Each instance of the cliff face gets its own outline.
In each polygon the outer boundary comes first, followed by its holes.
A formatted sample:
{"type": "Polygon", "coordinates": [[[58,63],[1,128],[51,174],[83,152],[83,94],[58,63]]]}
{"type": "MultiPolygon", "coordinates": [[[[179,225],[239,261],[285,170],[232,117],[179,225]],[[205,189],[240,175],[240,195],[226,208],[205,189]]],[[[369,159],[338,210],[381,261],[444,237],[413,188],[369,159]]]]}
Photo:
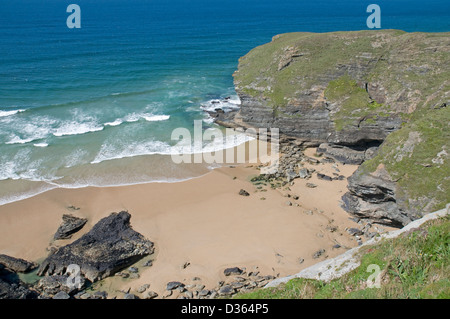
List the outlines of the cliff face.
{"type": "Polygon", "coordinates": [[[382,142],[389,133],[399,128],[405,117],[417,109],[442,103],[442,91],[449,74],[448,68],[449,34],[407,33],[395,30],[380,31],[339,32],[318,34],[306,33],[294,33],[275,36],[271,43],[256,48],[240,59],[238,69],[234,75],[236,90],[242,101],[240,116],[243,122],[250,126],[261,127],[279,127],[283,133],[309,141],[351,146],[362,145],[372,141],[382,142]]]}
{"type": "MultiPolygon", "coordinates": [[[[417,119],[429,112],[448,106],[450,93],[450,33],[407,33],[396,30],[341,32],[316,34],[308,33],[292,33],[275,36],[271,43],[255,48],[239,60],[239,66],[234,75],[235,88],[242,102],[241,109],[236,118],[241,125],[252,127],[279,128],[281,133],[317,146],[327,156],[346,163],[360,164],[375,157],[379,147],[390,133],[398,130],[406,123],[417,119]]],[[[346,209],[351,213],[370,217],[380,221],[395,220],[393,224],[404,224],[415,218],[418,212],[408,215],[406,206],[399,208],[399,202],[410,202],[403,197],[408,192],[396,191],[397,181],[391,181],[392,190],[377,195],[376,200],[363,192],[365,187],[376,192],[386,188],[379,186],[387,180],[378,178],[378,182],[368,177],[377,167],[371,167],[372,171],[366,170],[350,181],[349,194],[344,199],[346,209]]],[[[392,165],[386,167],[386,175],[397,175],[392,165]]],[[[378,164],[382,164],[384,159],[377,157],[378,164]]]]}
{"type": "Polygon", "coordinates": [[[343,198],[343,206],[348,212],[361,217],[368,217],[377,221],[398,226],[406,225],[411,221],[421,217],[425,214],[444,207],[450,200],[450,107],[442,107],[437,109],[418,111],[410,121],[397,131],[389,135],[373,158],[364,162],[359,168],[349,179],[348,191],[343,198]]]}

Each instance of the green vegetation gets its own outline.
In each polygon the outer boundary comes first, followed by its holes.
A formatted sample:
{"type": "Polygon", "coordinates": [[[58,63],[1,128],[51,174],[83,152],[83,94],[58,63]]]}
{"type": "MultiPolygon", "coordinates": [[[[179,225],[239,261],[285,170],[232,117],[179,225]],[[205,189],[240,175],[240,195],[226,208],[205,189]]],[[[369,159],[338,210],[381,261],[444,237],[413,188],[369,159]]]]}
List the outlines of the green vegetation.
{"type": "Polygon", "coordinates": [[[364,89],[359,87],[355,80],[348,76],[347,74],[337,79],[330,81],[324,93],[327,100],[333,103],[339,103],[340,107],[336,113],[332,117],[336,127],[336,130],[340,131],[357,120],[363,118],[365,118],[366,123],[375,125],[377,114],[380,110],[389,111],[383,104],[378,103],[370,98],[368,92],[364,89]]]}
{"type": "Polygon", "coordinates": [[[320,299],[328,298],[339,299],[349,298],[358,299],[388,298],[393,299],[423,299],[427,298],[440,299],[450,299],[450,219],[449,216],[428,222],[412,232],[406,233],[395,239],[385,239],[376,245],[364,247],[361,253],[361,264],[358,268],[343,276],[330,282],[308,279],[294,279],[275,288],[260,289],[244,294],[239,294],[234,298],[243,299],[320,299]],[[375,277],[373,271],[368,271],[370,265],[378,265],[380,272],[380,288],[371,288],[367,287],[367,281],[375,277]]]}
{"type": "MultiPolygon", "coordinates": [[[[345,129],[347,125],[354,125],[367,115],[368,124],[375,124],[378,118],[396,114],[407,120],[417,110],[433,107],[442,102],[446,92],[450,91],[450,80],[448,33],[408,33],[397,30],[364,31],[321,33],[289,33],[275,36],[272,42],[255,48],[239,60],[239,70],[234,74],[236,90],[255,98],[276,111],[274,115],[280,117],[288,117],[288,113],[281,110],[288,105],[295,105],[297,99],[303,99],[311,91],[324,90],[324,97],[331,102],[336,102],[338,110],[333,115],[337,131],[345,129]],[[375,84],[384,103],[367,93],[364,87],[364,83],[375,84]]],[[[318,107],[323,104],[319,103],[310,107],[318,107]]]]}
{"type": "Polygon", "coordinates": [[[393,179],[398,181],[398,194],[408,199],[407,208],[419,212],[423,210],[432,211],[440,209],[450,202],[450,132],[448,128],[450,121],[450,108],[444,108],[416,113],[410,122],[406,124],[399,130],[390,134],[384,142],[377,155],[372,159],[363,163],[361,169],[367,173],[374,172],[379,165],[383,164],[393,179]]]}
{"type": "Polygon", "coordinates": [[[274,107],[285,106],[291,98],[296,96],[299,90],[306,89],[317,83],[317,76],[323,74],[334,71],[336,64],[343,63],[352,59],[356,52],[373,51],[381,53],[383,49],[371,48],[371,38],[363,35],[369,34],[365,31],[359,31],[359,36],[352,39],[347,39],[342,32],[320,34],[306,33],[292,33],[276,36],[271,43],[255,48],[239,61],[239,72],[235,73],[235,78],[246,94],[267,99],[270,106],[274,107]],[[292,59],[288,66],[280,69],[281,64],[292,59]]]}

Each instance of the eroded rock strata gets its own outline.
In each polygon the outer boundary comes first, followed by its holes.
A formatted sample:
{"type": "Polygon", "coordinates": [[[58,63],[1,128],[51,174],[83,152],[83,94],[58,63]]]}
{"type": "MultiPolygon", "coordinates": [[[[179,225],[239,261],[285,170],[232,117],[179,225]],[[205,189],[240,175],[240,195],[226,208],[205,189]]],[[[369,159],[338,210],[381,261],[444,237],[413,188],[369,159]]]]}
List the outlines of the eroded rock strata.
{"type": "Polygon", "coordinates": [[[240,112],[214,115],[217,123],[230,127],[279,128],[282,135],[296,139],[297,143],[306,146],[318,146],[318,151],[328,158],[345,163],[364,165],[349,181],[349,191],[343,198],[343,206],[348,212],[361,218],[369,218],[381,223],[398,226],[404,225],[426,213],[442,208],[449,200],[449,171],[450,137],[448,131],[450,84],[450,33],[408,33],[397,30],[379,30],[375,31],[316,33],[289,33],[275,36],[270,43],[257,47],[239,60],[239,66],[234,75],[235,89],[242,102],[240,112]],[[379,164],[385,164],[385,171],[392,179],[376,177],[379,164]],[[396,137],[385,143],[386,139],[393,133],[399,131],[396,137]],[[395,151],[406,155],[395,157],[395,151]],[[435,130],[430,132],[426,126],[435,130]]]}

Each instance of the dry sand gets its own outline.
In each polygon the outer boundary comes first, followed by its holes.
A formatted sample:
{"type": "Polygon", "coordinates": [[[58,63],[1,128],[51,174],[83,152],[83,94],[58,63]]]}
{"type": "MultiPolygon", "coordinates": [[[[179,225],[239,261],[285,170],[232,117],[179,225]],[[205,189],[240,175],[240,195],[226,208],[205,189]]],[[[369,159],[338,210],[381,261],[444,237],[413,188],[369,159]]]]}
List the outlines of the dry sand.
{"type": "MultiPolygon", "coordinates": [[[[135,293],[136,289],[143,284],[150,284],[150,289],[162,296],[168,281],[182,281],[189,285],[194,277],[199,277],[202,284],[211,289],[217,286],[218,281],[224,280],[223,270],[228,267],[246,267],[248,271],[257,268],[262,275],[291,275],[327,257],[334,257],[344,252],[346,248],[332,249],[336,242],[345,247],[354,247],[358,244],[344,229],[358,226],[340,206],[340,198],[346,190],[347,181],[328,181],[318,180],[315,173],[310,180],[296,179],[290,190],[264,187],[267,191],[258,190],[249,180],[259,172],[254,166],[245,164],[235,167],[224,167],[216,169],[201,177],[177,183],[153,183],[131,186],[73,189],[55,189],[28,199],[0,206],[0,253],[35,261],[41,260],[47,256],[49,246],[63,246],[75,240],[91,229],[94,224],[111,213],[126,210],[132,215],[131,223],[133,228],[155,243],[156,253],[150,258],[155,260],[152,267],[142,267],[142,260],[138,265],[140,278],[132,280],[115,277],[107,278],[96,286],[101,290],[107,290],[110,296],[124,296],[119,290],[129,290],[135,293]],[[52,241],[53,235],[60,224],[62,215],[68,213],[89,219],[87,225],[69,240],[52,241]],[[326,253],[317,260],[311,256],[319,249],[325,249],[326,253]],[[246,197],[238,195],[240,189],[246,189],[251,195],[246,197]],[[339,230],[332,232],[326,229],[330,225],[337,226],[339,230]],[[298,195],[300,199],[287,198],[285,194],[298,195]],[[317,184],[316,188],[305,187],[307,182],[317,184]],[[291,201],[293,205],[289,206],[286,201],[291,201]],[[74,211],[70,206],[79,207],[74,211]]],[[[307,165],[330,176],[337,166],[343,176],[350,176],[358,166],[337,164],[334,169],[331,164],[307,165]]],[[[313,150],[307,150],[307,155],[312,155],[313,150]]]]}

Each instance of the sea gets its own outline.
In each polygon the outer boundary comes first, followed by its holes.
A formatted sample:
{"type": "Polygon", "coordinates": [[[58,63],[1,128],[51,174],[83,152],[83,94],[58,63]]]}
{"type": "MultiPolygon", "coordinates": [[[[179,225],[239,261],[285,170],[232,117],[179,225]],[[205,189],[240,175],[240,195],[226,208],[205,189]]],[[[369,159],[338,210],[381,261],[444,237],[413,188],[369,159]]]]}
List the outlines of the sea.
{"type": "MultiPolygon", "coordinates": [[[[24,199],[54,188],[75,188],[91,186],[114,186],[153,182],[173,182],[197,177],[215,168],[215,164],[186,165],[173,163],[171,156],[180,152],[172,133],[177,128],[185,128],[193,132],[195,120],[205,130],[216,126],[206,111],[220,106],[226,111],[239,109],[240,103],[233,86],[233,73],[237,68],[239,58],[255,47],[270,42],[275,34],[300,31],[315,32],[367,30],[368,6],[375,3],[380,7],[381,29],[399,29],[411,32],[442,32],[450,30],[450,2],[446,0],[369,0],[312,1],[302,0],[0,0],[0,205],[24,199]],[[68,28],[67,19],[75,11],[67,10],[70,4],[78,4],[80,28],[68,28]]],[[[243,143],[251,138],[243,134],[236,134],[228,143],[204,144],[215,150],[243,143]]]]}

